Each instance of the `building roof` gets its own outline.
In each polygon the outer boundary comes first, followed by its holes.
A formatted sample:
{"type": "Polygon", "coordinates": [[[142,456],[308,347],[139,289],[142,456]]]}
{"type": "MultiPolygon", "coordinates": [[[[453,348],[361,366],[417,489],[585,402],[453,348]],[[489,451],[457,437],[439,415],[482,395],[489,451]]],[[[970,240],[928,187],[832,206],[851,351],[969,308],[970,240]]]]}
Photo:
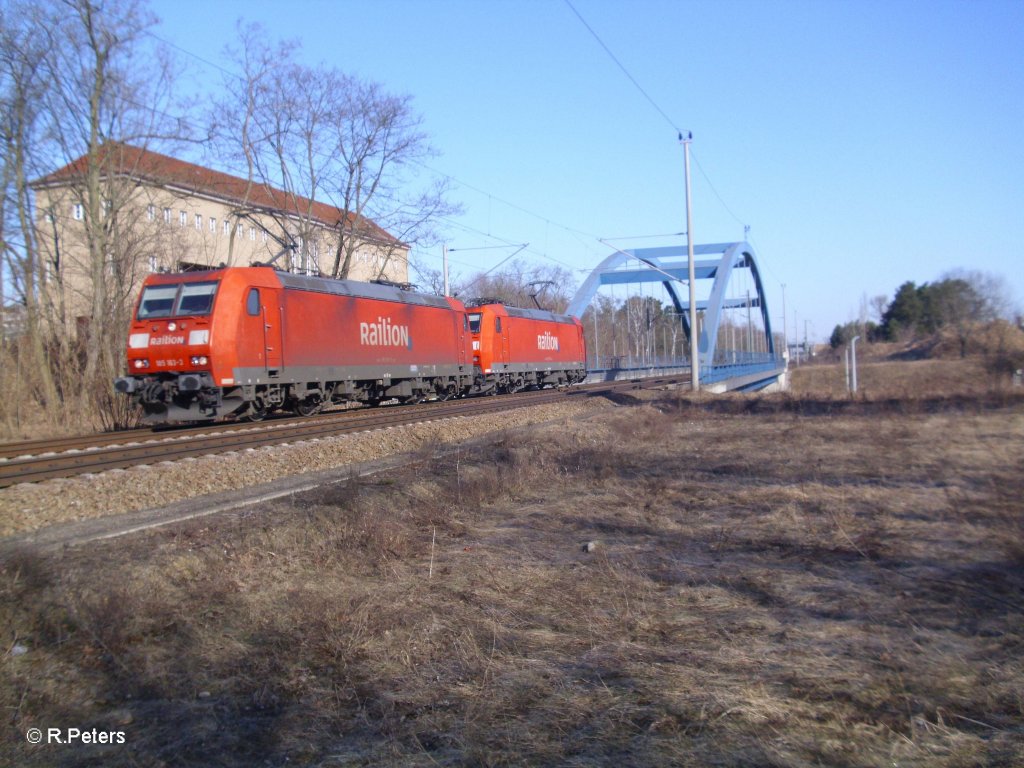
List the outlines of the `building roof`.
{"type": "MultiPolygon", "coordinates": [[[[148,150],[121,143],[110,142],[100,148],[101,160],[114,169],[112,173],[193,194],[201,194],[234,204],[270,213],[279,212],[295,216],[308,216],[326,227],[337,228],[346,220],[348,229],[357,229],[363,237],[382,241],[390,245],[403,245],[399,240],[370,220],[328,204],[302,197],[256,182],[250,182],[244,179],[148,150]],[[358,221],[359,227],[352,226],[358,221]]],[[[33,187],[56,187],[64,185],[82,177],[87,167],[88,156],[83,156],[32,183],[33,187]]]]}

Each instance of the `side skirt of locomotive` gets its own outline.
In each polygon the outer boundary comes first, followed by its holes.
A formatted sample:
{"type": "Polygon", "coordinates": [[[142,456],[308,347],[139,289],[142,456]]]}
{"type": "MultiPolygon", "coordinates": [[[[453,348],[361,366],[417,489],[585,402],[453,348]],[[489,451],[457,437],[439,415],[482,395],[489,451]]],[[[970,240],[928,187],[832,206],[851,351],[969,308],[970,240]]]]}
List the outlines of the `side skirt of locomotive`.
{"type": "Polygon", "coordinates": [[[429,370],[403,371],[401,375],[384,373],[378,378],[361,378],[357,373],[342,377],[334,369],[282,369],[270,377],[265,370],[235,370],[235,380],[243,383],[217,387],[209,373],[170,374],[120,378],[115,381],[115,390],[132,397],[134,404],[142,408],[144,423],[209,421],[230,416],[259,420],[274,411],[285,410],[304,416],[313,414],[326,405],[353,402],[375,405],[390,401],[412,403],[430,399],[450,399],[470,394],[475,382],[470,366],[428,366],[429,370]]]}
{"type": "Polygon", "coordinates": [[[582,381],[586,375],[584,367],[537,370],[525,365],[515,365],[487,374],[465,366],[433,366],[431,371],[417,371],[415,375],[385,375],[381,378],[333,377],[314,378],[301,369],[291,376],[286,368],[271,380],[263,370],[239,370],[237,380],[255,382],[217,387],[209,373],[166,374],[118,378],[115,382],[115,390],[132,397],[134,404],[142,408],[144,423],[211,421],[231,416],[259,420],[274,411],[290,411],[303,416],[314,414],[326,405],[353,402],[374,405],[390,402],[415,403],[430,399],[450,399],[475,395],[510,393],[549,386],[566,386],[582,381]]]}
{"type": "Polygon", "coordinates": [[[566,386],[581,382],[586,378],[585,368],[581,363],[579,367],[561,368],[544,368],[540,366],[534,367],[528,364],[504,365],[498,370],[485,374],[477,367],[472,394],[498,394],[513,393],[529,389],[537,389],[549,386],[566,386]]]}

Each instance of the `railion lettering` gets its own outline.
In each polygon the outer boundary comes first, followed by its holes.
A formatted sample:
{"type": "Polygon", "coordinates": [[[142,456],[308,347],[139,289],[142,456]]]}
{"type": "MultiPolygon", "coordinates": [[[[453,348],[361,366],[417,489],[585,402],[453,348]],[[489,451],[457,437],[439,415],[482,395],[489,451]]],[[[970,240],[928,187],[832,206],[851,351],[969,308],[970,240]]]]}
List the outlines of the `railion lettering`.
{"type": "Polygon", "coordinates": [[[559,340],[557,336],[553,336],[550,332],[546,331],[542,335],[538,335],[538,349],[543,350],[559,351],[559,340]]]}
{"type": "Polygon", "coordinates": [[[376,322],[372,323],[361,322],[359,328],[360,344],[366,346],[387,346],[411,348],[409,326],[393,324],[390,317],[378,317],[376,322]]]}

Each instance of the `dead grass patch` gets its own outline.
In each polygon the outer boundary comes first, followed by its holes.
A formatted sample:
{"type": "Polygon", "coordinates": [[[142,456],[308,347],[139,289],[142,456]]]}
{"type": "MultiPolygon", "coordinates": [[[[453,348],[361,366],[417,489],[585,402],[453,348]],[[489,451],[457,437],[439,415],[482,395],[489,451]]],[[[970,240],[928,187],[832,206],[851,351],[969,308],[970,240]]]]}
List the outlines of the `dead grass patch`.
{"type": "Polygon", "coordinates": [[[4,562],[0,576],[0,627],[5,632],[0,691],[12,761],[20,765],[680,765],[1012,766],[1024,763],[1024,567],[1024,471],[1024,412],[1015,404],[923,412],[727,413],[686,405],[671,397],[458,450],[425,447],[409,469],[311,491],[249,510],[46,557],[25,550],[4,562]],[[127,732],[125,746],[66,749],[25,744],[27,727],[106,727],[127,732]]]}

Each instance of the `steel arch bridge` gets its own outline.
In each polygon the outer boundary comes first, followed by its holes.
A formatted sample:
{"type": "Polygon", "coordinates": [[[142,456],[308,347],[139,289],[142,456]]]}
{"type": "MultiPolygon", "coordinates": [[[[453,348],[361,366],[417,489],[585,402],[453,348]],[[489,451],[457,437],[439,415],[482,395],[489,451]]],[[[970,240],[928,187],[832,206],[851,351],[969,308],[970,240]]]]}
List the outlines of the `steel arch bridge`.
{"type": "MultiPolygon", "coordinates": [[[[785,361],[776,351],[764,285],[753,248],[746,242],[694,245],[694,279],[713,281],[707,299],[697,301],[696,309],[704,317],[699,329],[697,360],[702,383],[725,382],[728,389],[761,389],[774,383],[785,371],[785,361]],[[725,309],[758,308],[761,317],[766,353],[717,356],[719,328],[725,309]],[[730,279],[736,270],[748,270],[757,293],[755,297],[731,298],[727,296],[730,279]]],[[[675,308],[687,338],[689,334],[688,252],[684,245],[616,251],[601,262],[581,285],[567,310],[568,314],[581,317],[602,286],[642,283],[661,283],[675,308]]]]}

